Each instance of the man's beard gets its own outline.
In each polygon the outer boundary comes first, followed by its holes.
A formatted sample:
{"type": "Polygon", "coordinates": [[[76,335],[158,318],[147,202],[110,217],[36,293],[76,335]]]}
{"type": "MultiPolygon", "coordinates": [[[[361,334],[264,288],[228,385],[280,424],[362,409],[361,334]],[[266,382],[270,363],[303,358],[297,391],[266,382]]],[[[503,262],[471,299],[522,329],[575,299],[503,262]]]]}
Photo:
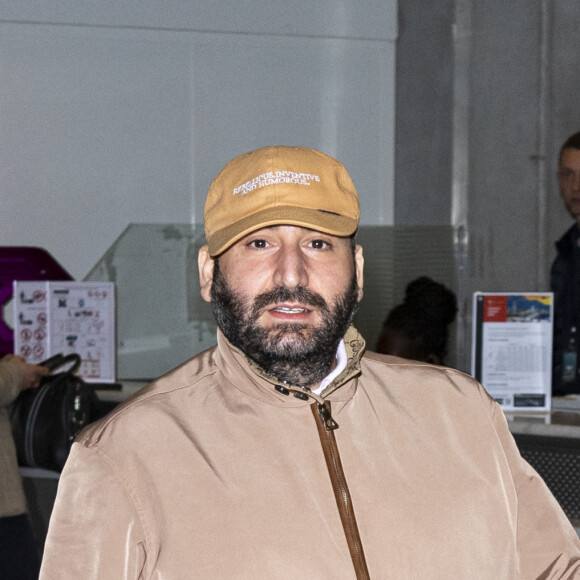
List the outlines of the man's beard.
{"type": "Polygon", "coordinates": [[[279,287],[271,291],[256,296],[253,303],[230,288],[221,272],[218,259],[215,260],[211,291],[212,309],[219,327],[228,340],[269,374],[281,381],[298,386],[309,386],[319,383],[331,370],[339,344],[351,322],[357,307],[358,287],[355,273],[346,291],[338,297],[332,310],[321,296],[301,286],[295,288],[279,287]],[[258,320],[265,306],[291,301],[316,307],[322,316],[321,326],[313,327],[300,323],[284,322],[270,328],[258,326],[258,320]]]}

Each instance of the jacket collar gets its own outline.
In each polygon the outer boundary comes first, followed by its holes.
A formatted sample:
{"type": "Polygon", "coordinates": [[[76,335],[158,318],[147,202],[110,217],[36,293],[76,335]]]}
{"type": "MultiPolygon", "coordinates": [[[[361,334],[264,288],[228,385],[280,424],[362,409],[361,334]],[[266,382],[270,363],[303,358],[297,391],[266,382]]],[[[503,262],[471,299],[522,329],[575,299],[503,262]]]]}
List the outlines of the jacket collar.
{"type": "Polygon", "coordinates": [[[288,406],[295,407],[326,399],[338,401],[344,401],[350,399],[356,391],[356,378],[360,373],[360,362],[365,346],[365,341],[352,325],[345,334],[344,339],[348,359],[345,369],[327,387],[319,396],[314,395],[301,388],[285,384],[270,375],[254,362],[249,359],[236,347],[231,344],[218,328],[217,335],[218,343],[216,355],[216,363],[232,386],[263,402],[279,406],[288,406]],[[290,393],[285,394],[275,388],[280,387],[290,393]],[[303,397],[306,392],[307,396],[305,400],[298,397],[303,397]]]}

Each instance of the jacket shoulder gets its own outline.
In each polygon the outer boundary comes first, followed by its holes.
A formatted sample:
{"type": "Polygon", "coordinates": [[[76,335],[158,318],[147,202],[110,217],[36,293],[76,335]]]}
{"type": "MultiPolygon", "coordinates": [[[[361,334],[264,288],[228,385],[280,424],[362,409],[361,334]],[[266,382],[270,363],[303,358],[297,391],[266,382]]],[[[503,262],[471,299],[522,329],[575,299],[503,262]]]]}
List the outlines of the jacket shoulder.
{"type": "Polygon", "coordinates": [[[208,387],[215,386],[216,382],[210,380],[218,370],[215,360],[216,346],[197,355],[166,373],[130,396],[104,417],[86,427],[77,437],[75,441],[86,446],[90,446],[100,441],[104,433],[111,428],[120,429],[138,423],[141,417],[148,422],[152,420],[152,413],[171,407],[179,408],[179,404],[183,399],[187,399],[201,390],[207,391],[208,387]]]}
{"type": "Polygon", "coordinates": [[[427,386],[445,383],[454,386],[486,392],[477,380],[469,374],[454,368],[432,364],[425,362],[405,359],[391,355],[382,354],[370,351],[366,351],[361,361],[363,368],[363,377],[365,372],[383,375],[388,382],[398,381],[405,383],[419,381],[427,386]]]}

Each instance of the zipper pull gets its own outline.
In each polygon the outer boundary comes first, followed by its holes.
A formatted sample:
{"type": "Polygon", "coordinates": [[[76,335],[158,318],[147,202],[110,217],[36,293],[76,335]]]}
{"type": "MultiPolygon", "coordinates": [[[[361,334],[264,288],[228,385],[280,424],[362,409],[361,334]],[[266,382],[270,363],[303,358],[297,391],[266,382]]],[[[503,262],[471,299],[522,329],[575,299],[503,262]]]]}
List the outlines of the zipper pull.
{"type": "Polygon", "coordinates": [[[331,431],[336,429],[340,426],[336,422],[332,417],[329,408],[324,404],[317,403],[317,407],[320,418],[324,426],[326,431],[331,431]]]}

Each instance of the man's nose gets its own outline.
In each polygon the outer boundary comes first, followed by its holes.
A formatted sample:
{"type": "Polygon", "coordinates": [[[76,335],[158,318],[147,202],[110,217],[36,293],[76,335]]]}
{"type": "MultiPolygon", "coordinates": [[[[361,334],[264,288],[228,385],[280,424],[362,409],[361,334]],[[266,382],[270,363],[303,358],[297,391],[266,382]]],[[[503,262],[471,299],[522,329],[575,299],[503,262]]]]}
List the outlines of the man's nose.
{"type": "Polygon", "coordinates": [[[308,277],[307,258],[298,246],[292,245],[284,245],[276,255],[276,260],[274,282],[276,286],[285,286],[291,288],[299,286],[307,287],[308,283],[308,277]]]}
{"type": "Polygon", "coordinates": [[[572,187],[574,191],[580,191],[580,171],[575,171],[573,175],[572,186],[572,187]]]}

